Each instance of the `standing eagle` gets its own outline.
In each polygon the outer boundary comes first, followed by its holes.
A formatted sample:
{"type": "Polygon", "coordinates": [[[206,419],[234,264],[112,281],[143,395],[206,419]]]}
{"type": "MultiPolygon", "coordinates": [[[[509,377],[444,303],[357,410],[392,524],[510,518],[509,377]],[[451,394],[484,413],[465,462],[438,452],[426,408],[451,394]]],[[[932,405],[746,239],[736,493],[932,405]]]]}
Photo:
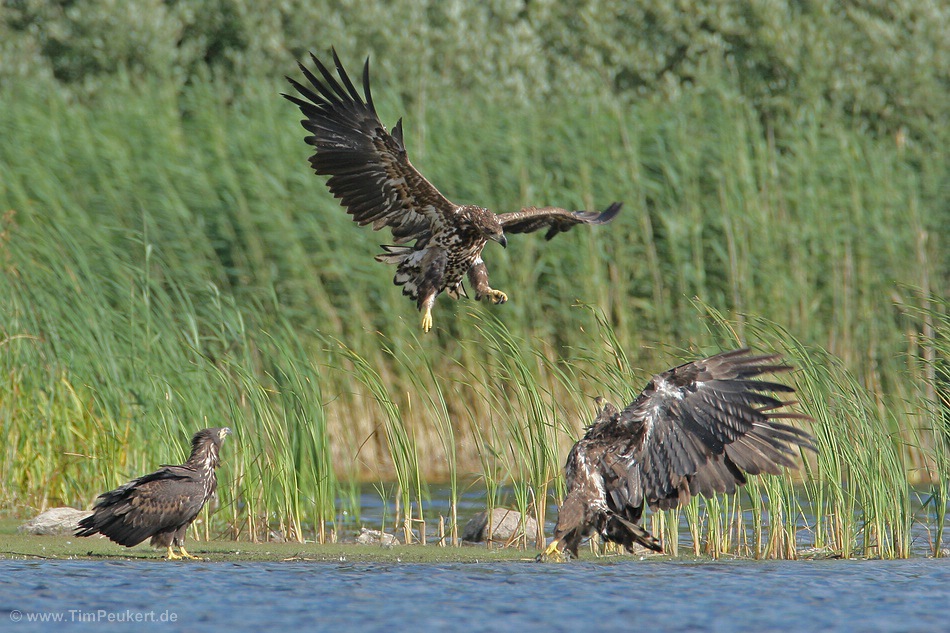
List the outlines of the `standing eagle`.
{"type": "Polygon", "coordinates": [[[467,275],[478,300],[485,299],[497,304],[507,301],[507,294],[489,287],[487,270],[480,254],[489,239],[507,246],[506,233],[525,233],[547,228],[546,240],[579,224],[603,224],[615,218],[622,203],[612,203],[604,212],[571,211],[556,207],[526,207],[517,212],[498,214],[476,205],[459,205],[450,201],[411,165],[405,149],[401,118],[389,134],[377,115],[370,91],[368,58],[363,69],[363,96],[356,90],[333,49],[332,53],[339,80],[311,53],[311,58],[323,81],[302,64],[297,64],[313,88],[287,78],[301,96],[282,95],[298,106],[305,117],[301,125],[312,134],[304,140],[316,149],[309,161],[316,174],[328,176],[327,187],[359,225],[372,224],[374,231],[389,226],[396,245],[385,245],[375,260],[397,266],[394,283],[403,287],[403,293],[416,301],[417,308],[423,312],[422,325],[424,332],[432,327],[431,309],[437,296],[444,291],[454,298],[465,295],[462,278],[467,275]]]}
{"type": "Polygon", "coordinates": [[[186,531],[208,500],[214,495],[217,485],[215,471],[219,464],[219,451],[225,437],[231,433],[230,428],[209,428],[197,432],[192,439],[191,455],[184,464],[176,466],[163,466],[157,471],[139,478],[99,496],[93,510],[93,514],[81,520],[76,531],[77,536],[85,537],[100,533],[122,546],[132,547],[151,537],[151,545],[155,547],[167,547],[167,559],[194,558],[184,547],[186,531]],[[178,545],[181,555],[174,553],[172,545],[178,545]]]}
{"type": "Polygon", "coordinates": [[[793,403],[774,398],[767,393],[794,393],[793,389],[783,384],[755,379],[762,374],[790,371],[778,355],[751,356],[746,348],[678,366],[654,377],[643,392],[622,411],[599,398],[603,408],[583,438],[570,450],[565,469],[568,494],[559,510],[553,540],[539,560],[564,560],[564,551],[576,558],[581,540],[594,533],[631,551],[634,543],[661,553],[661,543],[639,524],[645,506],[665,510],[687,503],[693,494],[731,493],[746,482],[746,474],[779,474],[782,467],[793,468],[796,447],[815,449],[811,435],[777,420],[810,419],[806,415],[778,410],[793,403]]]}

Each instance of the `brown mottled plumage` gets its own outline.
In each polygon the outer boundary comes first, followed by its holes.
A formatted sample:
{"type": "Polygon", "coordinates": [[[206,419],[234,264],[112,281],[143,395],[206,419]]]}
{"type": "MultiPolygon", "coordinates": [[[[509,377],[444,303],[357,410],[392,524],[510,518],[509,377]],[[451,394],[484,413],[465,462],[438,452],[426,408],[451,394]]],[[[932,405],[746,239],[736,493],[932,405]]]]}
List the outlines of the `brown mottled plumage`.
{"type": "Polygon", "coordinates": [[[489,286],[487,269],[480,254],[489,239],[507,245],[506,233],[525,233],[547,228],[547,240],[579,224],[603,224],[613,219],[622,205],[614,202],[603,213],[572,211],[557,207],[527,207],[517,212],[497,214],[476,205],[459,205],[451,202],[411,165],[405,149],[401,118],[390,135],[377,116],[370,91],[368,58],[363,68],[363,95],[359,94],[333,50],[333,57],[339,80],[311,53],[311,58],[323,81],[302,64],[298,64],[311,88],[287,77],[301,97],[283,94],[304,113],[303,127],[312,134],[304,140],[316,149],[309,162],[317,174],[329,176],[326,186],[358,224],[391,229],[395,244],[382,246],[386,252],[375,257],[378,261],[398,266],[393,280],[423,313],[423,329],[428,331],[432,326],[431,310],[437,296],[445,291],[454,298],[466,295],[462,279],[467,275],[478,298],[504,304],[508,295],[489,286]]]}
{"type": "Polygon", "coordinates": [[[95,505],[93,514],[83,519],[76,531],[77,536],[85,537],[100,533],[121,545],[132,547],[151,537],[151,546],[167,548],[168,559],[193,558],[185,549],[184,544],[187,529],[210,498],[214,495],[217,486],[215,470],[219,464],[219,451],[224,438],[231,432],[229,428],[209,428],[198,432],[193,436],[191,455],[184,464],[176,466],[163,466],[155,472],[136,479],[116,489],[100,495],[95,505]],[[180,547],[181,555],[173,553],[172,545],[180,547]]]}
{"type": "Polygon", "coordinates": [[[754,379],[762,374],[789,371],[778,355],[753,356],[744,348],[682,365],[654,377],[644,391],[622,411],[606,402],[591,427],[570,451],[565,468],[568,493],[559,510],[554,539],[539,559],[563,560],[565,551],[576,558],[581,540],[597,532],[605,540],[618,543],[630,551],[635,543],[655,551],[662,551],[661,543],[639,524],[645,504],[654,510],[674,508],[689,501],[693,494],[731,493],[746,482],[746,474],[779,474],[782,468],[795,468],[795,448],[814,448],[811,435],[777,420],[810,419],[804,415],[779,409],[791,404],[766,394],[795,392],[784,384],[754,379]]]}

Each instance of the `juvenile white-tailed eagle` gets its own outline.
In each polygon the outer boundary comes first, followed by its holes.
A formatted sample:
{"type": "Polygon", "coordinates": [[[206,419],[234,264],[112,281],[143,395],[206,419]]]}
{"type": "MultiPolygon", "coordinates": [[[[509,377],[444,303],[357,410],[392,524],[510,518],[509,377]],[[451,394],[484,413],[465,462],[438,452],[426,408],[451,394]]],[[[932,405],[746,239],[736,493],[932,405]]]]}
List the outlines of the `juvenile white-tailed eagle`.
{"type": "Polygon", "coordinates": [[[645,504],[653,510],[675,508],[689,501],[692,494],[732,493],[746,482],[746,474],[780,474],[782,467],[794,468],[797,447],[815,450],[812,436],[778,420],[811,419],[804,415],[781,409],[794,403],[777,399],[768,393],[795,393],[785,384],[755,379],[762,374],[790,371],[778,355],[751,356],[747,348],[684,364],[654,377],[643,392],[622,411],[601,399],[603,407],[589,430],[570,450],[565,469],[568,493],[559,510],[553,540],[538,560],[563,560],[565,551],[576,558],[581,540],[594,533],[631,551],[634,542],[660,553],[662,544],[639,524],[645,504]]]}
{"type": "Polygon", "coordinates": [[[416,301],[418,309],[423,312],[422,327],[427,332],[432,326],[431,310],[437,296],[444,291],[454,298],[465,295],[463,277],[467,275],[478,300],[485,299],[497,304],[506,302],[508,295],[489,286],[487,269],[480,254],[489,239],[507,246],[506,233],[525,233],[547,228],[547,240],[577,224],[603,224],[613,219],[622,205],[614,202],[604,212],[572,211],[556,207],[526,207],[517,212],[497,214],[476,205],[459,205],[450,201],[413,167],[406,154],[401,118],[390,135],[375,112],[370,89],[368,58],[363,69],[363,95],[353,86],[334,49],[332,53],[339,80],[312,54],[312,60],[323,81],[302,64],[298,64],[311,87],[287,78],[301,96],[282,95],[298,106],[305,117],[301,125],[312,134],[304,140],[316,149],[309,162],[317,174],[328,176],[327,187],[359,225],[372,224],[374,231],[389,226],[396,244],[383,246],[385,253],[376,256],[377,261],[398,266],[393,283],[403,287],[403,293],[416,301]]]}
{"type": "Polygon", "coordinates": [[[184,464],[176,466],[163,466],[157,471],[134,480],[116,489],[99,496],[93,510],[93,514],[83,519],[76,531],[77,536],[85,537],[100,533],[122,546],[132,547],[149,538],[153,547],[167,547],[167,559],[196,558],[186,551],[184,544],[187,529],[207,502],[215,492],[217,484],[215,470],[219,464],[219,451],[225,437],[232,432],[228,428],[209,428],[197,432],[192,439],[191,455],[184,464]],[[178,546],[180,555],[173,551],[173,545],[178,546]]]}

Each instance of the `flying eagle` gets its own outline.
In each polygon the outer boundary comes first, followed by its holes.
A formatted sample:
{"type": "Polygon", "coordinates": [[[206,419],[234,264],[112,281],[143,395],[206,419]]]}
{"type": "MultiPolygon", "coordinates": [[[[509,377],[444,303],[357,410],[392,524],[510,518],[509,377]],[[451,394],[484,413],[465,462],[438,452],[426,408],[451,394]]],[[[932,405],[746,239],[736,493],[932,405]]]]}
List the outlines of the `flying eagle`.
{"type": "Polygon", "coordinates": [[[615,202],[602,212],[572,211],[557,207],[527,207],[516,212],[499,214],[475,205],[460,205],[450,201],[410,164],[405,146],[401,118],[390,134],[377,116],[370,91],[368,58],[363,69],[363,95],[353,86],[334,49],[332,53],[339,80],[311,53],[311,58],[323,81],[301,63],[297,64],[313,88],[287,78],[302,98],[286,94],[282,95],[298,106],[306,118],[300,122],[311,135],[304,140],[316,149],[309,162],[317,175],[329,176],[326,186],[359,225],[371,224],[374,230],[390,227],[395,245],[383,245],[384,253],[376,256],[377,261],[398,266],[393,280],[423,313],[422,326],[425,332],[432,327],[431,311],[436,297],[444,291],[454,298],[466,295],[462,278],[467,275],[478,300],[486,299],[497,304],[507,301],[508,295],[489,286],[487,269],[480,253],[489,239],[507,247],[506,234],[531,232],[546,228],[546,240],[579,224],[603,224],[615,218],[622,204],[615,202]]]}
{"type": "Polygon", "coordinates": [[[155,472],[136,479],[116,489],[99,496],[93,510],[93,514],[81,520],[76,531],[77,536],[85,537],[100,533],[122,546],[132,547],[151,537],[151,545],[155,547],[167,547],[167,559],[194,558],[184,547],[186,531],[208,500],[214,495],[217,485],[215,469],[219,464],[219,451],[224,438],[232,432],[229,428],[209,428],[197,432],[192,439],[190,457],[184,464],[176,466],[163,466],[155,472]],[[173,551],[173,545],[180,547],[180,555],[173,551]]]}
{"type": "Polygon", "coordinates": [[[795,448],[815,449],[812,436],[779,420],[811,419],[802,414],[778,410],[794,403],[776,399],[767,393],[795,393],[785,384],[755,379],[762,374],[789,371],[779,355],[751,355],[746,348],[678,366],[654,377],[643,392],[622,411],[599,397],[602,409],[583,438],[572,447],[565,468],[568,495],[559,509],[553,540],[538,560],[564,560],[566,552],[576,558],[581,540],[594,533],[631,551],[634,543],[661,553],[661,543],[639,524],[646,504],[653,510],[679,507],[696,494],[732,493],[746,482],[746,474],[779,474],[782,467],[795,468],[795,448]]]}

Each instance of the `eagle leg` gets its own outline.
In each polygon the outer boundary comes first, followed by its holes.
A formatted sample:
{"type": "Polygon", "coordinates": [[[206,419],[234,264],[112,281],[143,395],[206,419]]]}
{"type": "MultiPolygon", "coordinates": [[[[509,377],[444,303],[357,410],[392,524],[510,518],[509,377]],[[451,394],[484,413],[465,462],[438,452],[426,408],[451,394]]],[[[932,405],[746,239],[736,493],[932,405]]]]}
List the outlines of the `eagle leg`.
{"type": "Polygon", "coordinates": [[[433,320],[431,314],[431,306],[426,306],[423,313],[422,322],[422,328],[424,332],[428,332],[432,328],[433,320]]]}
{"type": "Polygon", "coordinates": [[[180,558],[188,559],[193,560],[200,560],[200,558],[192,555],[188,552],[183,545],[180,545],[179,548],[181,554],[180,558]]]}
{"type": "Polygon", "coordinates": [[[437,293],[433,293],[429,294],[419,301],[418,308],[423,312],[422,323],[422,328],[424,332],[428,332],[433,327],[433,321],[431,312],[437,293]]]}
{"type": "Polygon", "coordinates": [[[170,544],[167,548],[166,560],[179,560],[183,558],[183,556],[176,554],[173,550],[172,546],[170,544]]]}
{"type": "Polygon", "coordinates": [[[500,304],[505,302],[509,299],[505,293],[491,288],[488,283],[488,274],[487,269],[483,261],[479,258],[477,262],[469,269],[468,274],[469,280],[476,292],[476,300],[480,301],[487,298],[491,302],[495,304],[500,304]]]}

